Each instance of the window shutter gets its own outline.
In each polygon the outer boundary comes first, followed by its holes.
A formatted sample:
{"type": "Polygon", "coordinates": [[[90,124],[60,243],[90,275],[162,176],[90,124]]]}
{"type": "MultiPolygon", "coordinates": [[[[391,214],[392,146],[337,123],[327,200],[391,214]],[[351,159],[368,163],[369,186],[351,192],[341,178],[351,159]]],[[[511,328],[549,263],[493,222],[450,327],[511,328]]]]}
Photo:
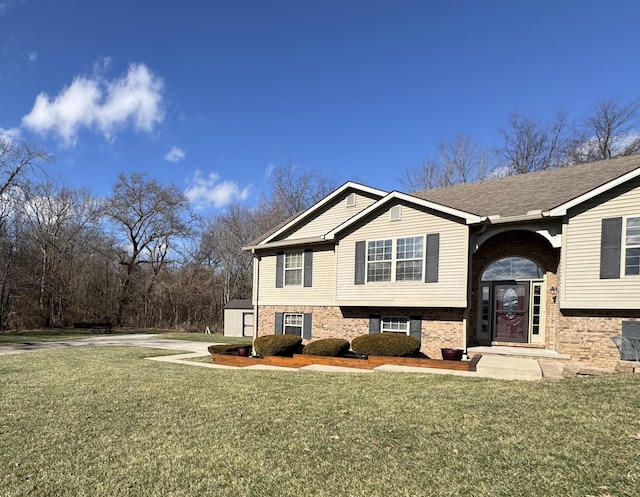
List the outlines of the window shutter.
{"type": "Polygon", "coordinates": [[[284,313],[275,313],[275,328],[274,333],[277,334],[283,334],[284,328],[283,330],[284,313]]]}
{"type": "Polygon", "coordinates": [[[419,315],[418,317],[410,317],[410,336],[416,338],[421,344],[421,337],[422,319],[419,315]]]}
{"type": "Polygon", "coordinates": [[[611,279],[620,278],[621,241],[622,235],[622,216],[615,218],[610,218],[602,219],[601,238],[600,265],[600,279],[611,279]]]}
{"type": "Polygon", "coordinates": [[[426,238],[427,245],[426,250],[426,261],[425,282],[427,283],[438,282],[439,249],[439,233],[434,234],[428,234],[426,238]]]}
{"type": "Polygon", "coordinates": [[[380,333],[381,317],[379,316],[370,316],[369,329],[369,333],[372,334],[376,333],[380,333]]]}
{"type": "Polygon", "coordinates": [[[360,285],[365,284],[365,275],[366,241],[360,241],[355,243],[355,284],[360,285]]]}
{"type": "Polygon", "coordinates": [[[284,270],[284,252],[278,252],[276,256],[276,288],[283,288],[284,270]]]}
{"type": "Polygon", "coordinates": [[[303,316],[303,329],[302,338],[306,340],[310,340],[312,335],[311,336],[312,326],[312,314],[310,313],[305,313],[303,316]]]}
{"type": "Polygon", "coordinates": [[[313,253],[312,249],[306,249],[304,252],[304,264],[303,287],[312,287],[312,283],[313,253]]]}

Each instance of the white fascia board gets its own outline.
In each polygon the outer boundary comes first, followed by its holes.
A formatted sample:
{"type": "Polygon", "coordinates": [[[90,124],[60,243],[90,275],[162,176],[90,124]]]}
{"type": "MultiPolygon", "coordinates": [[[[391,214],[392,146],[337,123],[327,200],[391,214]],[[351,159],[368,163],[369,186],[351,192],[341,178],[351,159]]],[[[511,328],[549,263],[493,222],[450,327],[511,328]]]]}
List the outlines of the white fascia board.
{"type": "Polygon", "coordinates": [[[596,188],[567,202],[559,205],[549,211],[548,216],[555,217],[564,216],[570,208],[574,207],[599,195],[608,191],[613,188],[625,183],[630,180],[640,176],[640,167],[639,167],[613,180],[603,184],[596,188]]]}
{"type": "Polygon", "coordinates": [[[397,199],[405,201],[412,204],[424,207],[465,220],[465,224],[476,224],[482,222],[484,218],[465,212],[454,209],[409,195],[395,191],[384,197],[326,234],[325,238],[329,240],[334,239],[337,234],[368,215],[390,201],[397,199]]]}
{"type": "Polygon", "coordinates": [[[257,245],[263,245],[269,242],[281,234],[297,224],[321,208],[346,190],[351,188],[355,190],[371,194],[376,196],[383,197],[388,194],[387,192],[353,182],[347,182],[332,193],[312,206],[271,235],[257,245]]]}

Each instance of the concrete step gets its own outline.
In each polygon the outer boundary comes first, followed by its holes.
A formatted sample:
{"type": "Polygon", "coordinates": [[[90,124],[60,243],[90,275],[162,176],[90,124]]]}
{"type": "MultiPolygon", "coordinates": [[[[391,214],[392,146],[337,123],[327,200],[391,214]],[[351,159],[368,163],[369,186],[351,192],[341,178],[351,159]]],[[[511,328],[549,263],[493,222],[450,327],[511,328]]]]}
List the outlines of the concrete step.
{"type": "Polygon", "coordinates": [[[498,379],[521,380],[538,380],[542,379],[542,371],[538,362],[533,359],[518,358],[503,356],[499,356],[483,355],[480,359],[476,366],[476,374],[479,376],[498,379]]]}

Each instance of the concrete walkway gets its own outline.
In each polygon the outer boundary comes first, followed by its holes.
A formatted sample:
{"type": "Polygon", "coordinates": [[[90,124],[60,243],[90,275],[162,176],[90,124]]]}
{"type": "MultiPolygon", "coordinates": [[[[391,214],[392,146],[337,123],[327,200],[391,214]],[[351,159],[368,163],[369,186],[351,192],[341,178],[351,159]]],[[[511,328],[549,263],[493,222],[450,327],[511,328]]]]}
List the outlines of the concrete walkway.
{"type": "Polygon", "coordinates": [[[154,348],[185,352],[181,354],[176,354],[147,358],[154,361],[217,369],[239,369],[262,370],[335,372],[363,373],[380,372],[403,372],[437,374],[448,374],[469,377],[482,377],[515,380],[537,380],[543,378],[536,360],[508,358],[508,365],[495,357],[483,356],[478,363],[476,372],[391,365],[385,365],[369,370],[333,366],[313,365],[297,368],[293,368],[265,365],[257,365],[241,368],[204,362],[196,362],[189,360],[195,358],[209,356],[208,347],[215,342],[205,342],[184,340],[162,339],[161,335],[149,334],[130,334],[128,335],[106,335],[63,341],[28,343],[17,345],[0,346],[0,356],[45,350],[63,349],[72,347],[113,346],[129,346],[154,348]]]}

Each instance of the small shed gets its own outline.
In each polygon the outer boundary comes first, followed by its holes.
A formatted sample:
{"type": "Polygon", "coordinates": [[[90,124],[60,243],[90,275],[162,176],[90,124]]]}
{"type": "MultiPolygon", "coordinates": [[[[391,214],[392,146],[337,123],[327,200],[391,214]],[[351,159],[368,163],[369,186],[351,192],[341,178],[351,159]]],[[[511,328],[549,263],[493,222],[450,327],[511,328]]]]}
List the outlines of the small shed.
{"type": "Polygon", "coordinates": [[[230,300],[224,307],[224,336],[241,337],[252,337],[254,330],[254,310],[251,300],[230,300]]]}

